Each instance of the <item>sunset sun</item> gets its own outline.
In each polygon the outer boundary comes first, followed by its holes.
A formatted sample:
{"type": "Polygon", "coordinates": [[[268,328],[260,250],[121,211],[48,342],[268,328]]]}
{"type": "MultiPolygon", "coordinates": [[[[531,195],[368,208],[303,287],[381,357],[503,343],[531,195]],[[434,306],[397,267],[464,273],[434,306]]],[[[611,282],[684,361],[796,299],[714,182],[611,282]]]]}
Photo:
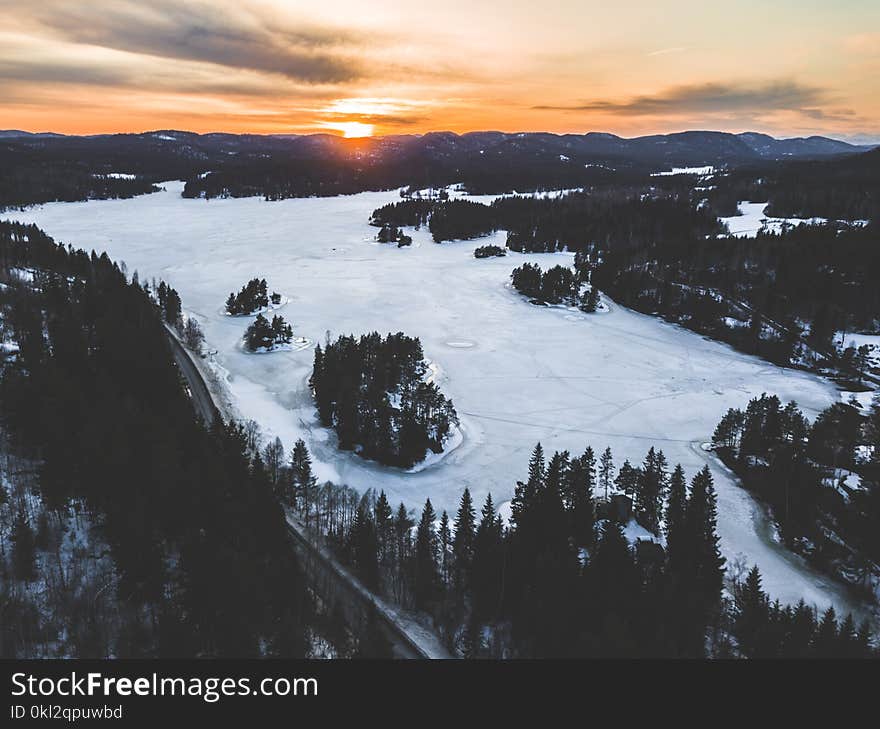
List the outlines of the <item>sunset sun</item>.
{"type": "Polygon", "coordinates": [[[354,121],[349,122],[333,122],[326,125],[329,129],[340,131],[345,138],[359,138],[372,136],[375,125],[354,121]]]}

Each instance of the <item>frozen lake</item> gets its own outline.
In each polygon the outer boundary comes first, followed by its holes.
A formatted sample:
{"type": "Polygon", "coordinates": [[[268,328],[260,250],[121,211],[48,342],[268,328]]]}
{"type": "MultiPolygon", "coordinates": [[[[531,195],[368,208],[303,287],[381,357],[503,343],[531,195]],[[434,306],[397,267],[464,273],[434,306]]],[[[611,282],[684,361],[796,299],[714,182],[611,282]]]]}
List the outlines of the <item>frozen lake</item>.
{"type": "Polygon", "coordinates": [[[279,436],[289,450],[297,436],[305,439],[317,463],[319,476],[363,488],[384,489],[391,499],[418,508],[428,496],[438,509],[454,510],[462,488],[469,486],[479,506],[489,490],[498,503],[510,499],[516,480],[524,478],[530,451],[539,439],[547,451],[566,449],[579,454],[589,443],[598,454],[610,444],[618,467],[625,457],[638,464],[651,444],[663,449],[671,465],[680,462],[690,477],[708,461],[715,475],[719,505],[719,530],[725,556],[758,563],[772,597],[848,609],[849,603],[836,587],[775,544],[758,506],[699,445],[708,440],[723,412],[765,392],[796,400],[810,417],[841,397],[831,383],[807,374],[778,368],[682,329],[611,304],[611,312],[592,315],[531,306],[508,287],[509,274],[524,258],[546,266],[571,261],[569,254],[509,255],[505,258],[474,260],[473,248],[491,242],[504,245],[504,232],[478,241],[433,244],[426,229],[413,233],[413,247],[401,249],[372,242],[377,229],[366,225],[372,209],[399,198],[396,192],[265,202],[258,198],[204,201],[180,198],[182,183],[171,182],[165,192],[126,200],[52,204],[5,216],[38,224],[57,240],[87,249],[104,250],[144,278],[161,277],[180,291],[185,310],[200,320],[210,349],[217,350],[211,366],[224,378],[228,397],[241,416],[258,420],[266,436],[279,436]],[[342,334],[401,331],[421,338],[426,355],[438,368],[437,381],[459,411],[465,436],[463,443],[436,463],[414,474],[375,465],[334,449],[335,436],[318,425],[306,383],[311,370],[314,342],[342,334]],[[279,311],[311,345],[296,351],[256,355],[243,353],[238,344],[249,320],[223,315],[226,296],[257,275],[290,301],[279,311]]]}

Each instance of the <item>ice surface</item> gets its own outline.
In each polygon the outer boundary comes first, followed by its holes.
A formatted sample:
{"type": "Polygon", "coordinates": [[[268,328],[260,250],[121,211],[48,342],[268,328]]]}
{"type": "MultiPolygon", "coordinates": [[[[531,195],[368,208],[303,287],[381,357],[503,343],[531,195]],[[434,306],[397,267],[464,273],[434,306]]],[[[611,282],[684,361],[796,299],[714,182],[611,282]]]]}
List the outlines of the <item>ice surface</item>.
{"type": "MultiPolygon", "coordinates": [[[[804,223],[812,225],[827,223],[828,219],[819,217],[807,218],[783,218],[769,217],[763,214],[768,202],[754,202],[742,201],[738,203],[739,216],[723,217],[719,220],[728,226],[729,234],[734,237],[754,238],[760,230],[778,233],[786,226],[796,226],[804,223]]],[[[865,225],[868,221],[856,220],[854,221],[835,221],[855,226],[865,225]]]]}
{"type": "Polygon", "coordinates": [[[260,199],[194,200],[180,198],[182,183],[172,182],[161,192],[131,199],[52,204],[9,214],[42,227],[59,241],[108,253],[147,280],[161,277],[181,292],[184,308],[198,319],[206,335],[206,349],[217,353],[205,363],[225,385],[240,415],[258,420],[267,436],[279,436],[288,449],[302,436],[315,457],[317,475],[360,488],[384,489],[391,498],[419,508],[429,496],[437,509],[455,510],[462,488],[469,486],[478,507],[490,490],[497,505],[510,500],[516,480],[525,477],[530,450],[539,439],[547,452],[565,448],[577,455],[589,443],[598,454],[610,444],[618,466],[626,458],[638,463],[652,444],[663,449],[671,465],[681,462],[690,477],[708,462],[717,481],[721,546],[729,560],[739,555],[759,565],[769,594],[791,603],[801,597],[823,608],[832,602],[845,611],[852,606],[840,590],[774,542],[766,514],[713,455],[702,449],[723,412],[765,392],[798,402],[810,417],[841,397],[833,384],[805,373],[781,369],[683,329],[610,303],[610,311],[592,316],[568,309],[532,306],[508,287],[509,274],[522,257],[546,267],[571,261],[570,254],[510,254],[505,258],[475,260],[473,249],[488,242],[504,245],[504,231],[479,241],[433,244],[427,230],[411,231],[415,244],[408,249],[373,244],[375,229],[366,224],[372,209],[400,198],[397,191],[269,202],[260,199]],[[288,295],[285,317],[299,335],[315,343],[347,333],[402,331],[421,338],[426,357],[442,369],[442,391],[452,398],[460,416],[463,438],[450,453],[416,472],[384,467],[336,450],[334,434],[319,426],[307,387],[313,348],[253,357],[238,346],[249,319],[223,315],[225,297],[254,275],[266,276],[272,288],[288,295]]]}
{"type": "Polygon", "coordinates": [[[674,167],[670,170],[668,170],[652,173],[652,176],[669,176],[686,174],[687,175],[696,175],[700,176],[711,175],[714,171],[714,166],[701,166],[699,167],[674,167]]]}

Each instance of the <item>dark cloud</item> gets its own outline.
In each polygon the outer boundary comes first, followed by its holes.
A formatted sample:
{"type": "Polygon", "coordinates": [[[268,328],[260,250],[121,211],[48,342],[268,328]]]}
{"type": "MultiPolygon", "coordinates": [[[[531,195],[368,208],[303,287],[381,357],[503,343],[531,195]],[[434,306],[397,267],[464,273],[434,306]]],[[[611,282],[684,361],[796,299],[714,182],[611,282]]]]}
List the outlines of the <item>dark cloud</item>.
{"type": "Polygon", "coordinates": [[[7,81],[72,84],[108,86],[121,86],[132,82],[131,74],[119,68],[81,64],[30,60],[14,61],[0,58],[0,79],[7,81]]]}
{"type": "Polygon", "coordinates": [[[365,71],[361,64],[344,51],[344,47],[358,44],[358,40],[334,29],[307,27],[291,27],[288,21],[273,15],[266,7],[240,3],[230,6],[199,0],[184,2],[169,0],[121,0],[111,3],[75,3],[47,0],[36,3],[22,0],[8,0],[4,4],[13,7],[16,22],[67,41],[165,58],[204,62],[233,68],[275,73],[297,81],[315,84],[329,84],[349,81],[363,76],[365,71]]]}
{"type": "Polygon", "coordinates": [[[642,95],[626,101],[595,100],[568,106],[541,105],[532,108],[547,110],[605,112],[629,116],[665,115],[678,113],[749,112],[759,112],[773,110],[815,110],[814,105],[823,101],[825,95],[822,90],[788,81],[778,82],[755,86],[714,83],[675,87],[655,95],[642,95]]]}
{"type": "Polygon", "coordinates": [[[294,99],[329,100],[335,97],[332,88],[306,85],[292,88],[288,85],[268,82],[264,79],[253,79],[208,75],[195,78],[187,74],[157,73],[130,66],[111,66],[72,61],[61,62],[25,59],[13,60],[0,58],[0,79],[3,83],[3,99],[9,104],[12,89],[19,89],[18,97],[34,96],[34,88],[50,88],[58,85],[93,86],[105,89],[143,89],[148,87],[153,92],[207,94],[223,96],[284,101],[289,102],[294,99]]]}
{"type": "Polygon", "coordinates": [[[406,127],[420,124],[426,121],[427,117],[421,116],[394,114],[374,114],[352,113],[323,113],[320,120],[330,122],[336,121],[353,122],[360,122],[370,124],[380,124],[384,126],[389,126],[406,127]]]}
{"type": "Polygon", "coordinates": [[[812,119],[827,121],[852,121],[856,115],[856,111],[849,109],[835,109],[831,110],[816,108],[805,108],[798,111],[812,119]]]}

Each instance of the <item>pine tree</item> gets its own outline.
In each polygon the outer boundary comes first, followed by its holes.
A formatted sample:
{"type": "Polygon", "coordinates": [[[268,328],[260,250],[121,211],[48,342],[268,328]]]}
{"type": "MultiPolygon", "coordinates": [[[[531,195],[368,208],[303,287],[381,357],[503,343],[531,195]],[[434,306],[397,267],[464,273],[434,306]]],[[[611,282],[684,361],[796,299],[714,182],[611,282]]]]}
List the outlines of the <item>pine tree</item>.
{"type": "Polygon", "coordinates": [[[600,626],[596,642],[591,651],[594,655],[608,657],[622,657],[633,654],[635,650],[631,624],[639,602],[640,579],[632,552],[623,533],[621,525],[612,521],[604,521],[594,552],[588,564],[584,575],[590,600],[591,613],[586,617],[590,625],[600,626]]]}
{"type": "Polygon", "coordinates": [[[595,518],[594,492],[596,481],[596,466],[594,454],[592,448],[587,447],[583,455],[572,460],[564,480],[564,500],[570,516],[571,532],[575,545],[581,547],[588,547],[593,543],[595,518]]]}
{"type": "Polygon", "coordinates": [[[528,480],[524,483],[518,481],[511,504],[512,515],[510,520],[518,527],[522,526],[523,517],[534,504],[538,493],[543,487],[545,472],[545,466],[544,453],[541,444],[537,443],[532,453],[529,463],[529,473],[528,480]]]}
{"type": "Polygon", "coordinates": [[[736,597],[735,633],[742,653],[748,658],[765,657],[772,657],[771,647],[766,644],[768,630],[770,618],[769,601],[762,589],[760,573],[756,564],[740,588],[736,597]]]}
{"type": "Polygon", "coordinates": [[[840,625],[838,637],[838,657],[843,658],[857,658],[861,657],[857,639],[855,622],[852,613],[848,613],[840,625]]]}
{"type": "Polygon", "coordinates": [[[834,658],[838,656],[837,630],[836,613],[833,606],[830,606],[823,615],[814,637],[813,648],[813,656],[819,658],[834,658]]]}
{"type": "Polygon", "coordinates": [[[374,509],[374,520],[375,520],[380,562],[384,565],[387,565],[394,551],[393,528],[393,514],[392,509],[383,489],[377,499],[374,509]]]}
{"type": "Polygon", "coordinates": [[[782,656],[788,658],[806,658],[810,656],[816,625],[815,613],[801,598],[793,610],[788,633],[784,638],[782,648],[782,656]]]}
{"type": "Polygon", "coordinates": [[[438,554],[439,550],[438,539],[435,526],[436,516],[431,502],[428,498],[425,503],[417,530],[415,546],[415,600],[416,608],[424,610],[428,608],[436,598],[438,582],[438,554]]]}
{"type": "Polygon", "coordinates": [[[662,452],[651,447],[646,457],[639,475],[636,496],[636,512],[643,526],[656,534],[658,530],[664,494],[667,485],[668,477],[666,469],[666,459],[662,452]]]}
{"type": "Polygon", "coordinates": [[[303,440],[298,438],[291,452],[290,463],[290,475],[291,479],[290,492],[290,503],[298,509],[300,513],[305,515],[308,526],[309,512],[317,490],[317,479],[313,474],[311,457],[303,440]]]}
{"type": "Polygon", "coordinates": [[[614,466],[612,452],[610,447],[607,446],[600,459],[599,474],[599,483],[603,491],[605,500],[607,502],[609,489],[613,482],[614,476],[614,466]]]}
{"type": "Polygon", "coordinates": [[[502,538],[503,532],[500,518],[496,513],[491,495],[487,493],[487,497],[481,510],[481,518],[475,533],[471,586],[473,598],[473,613],[476,620],[490,619],[496,615],[501,605],[502,599],[502,538]]]}
{"type": "Polygon", "coordinates": [[[702,609],[702,619],[708,619],[717,612],[722,590],[725,559],[721,555],[717,530],[717,506],[712,475],[707,465],[694,478],[691,485],[691,496],[688,502],[685,519],[688,539],[688,549],[693,565],[693,589],[699,597],[702,609]]]}
{"type": "Polygon", "coordinates": [[[665,524],[667,539],[667,551],[670,563],[677,563],[680,556],[679,551],[684,536],[686,505],[687,494],[686,489],[686,480],[684,472],[680,464],[677,464],[670,479],[669,486],[669,493],[665,517],[665,524]]]}
{"type": "Polygon", "coordinates": [[[628,460],[625,460],[619,471],[615,480],[615,484],[618,490],[632,499],[634,499],[637,491],[640,474],[640,470],[633,467],[628,460]]]}
{"type": "Polygon", "coordinates": [[[441,515],[438,536],[440,555],[439,561],[440,577],[444,589],[450,584],[451,578],[451,567],[452,557],[451,553],[452,539],[449,520],[447,512],[444,510],[441,515]]]}
{"type": "Polygon", "coordinates": [[[269,350],[272,346],[274,342],[274,335],[271,326],[266,318],[262,314],[258,314],[254,321],[246,330],[244,339],[246,348],[251,352],[255,352],[259,350],[269,350]]]}
{"type": "Polygon", "coordinates": [[[460,500],[459,508],[454,523],[455,531],[453,541],[453,582],[458,593],[462,595],[466,592],[469,586],[473,558],[475,531],[475,512],[469,488],[465,488],[460,500]]]}
{"type": "Polygon", "coordinates": [[[377,591],[379,587],[378,550],[375,525],[371,517],[366,493],[359,503],[351,529],[349,540],[349,550],[354,568],[357,575],[367,588],[373,591],[377,591]]]}

